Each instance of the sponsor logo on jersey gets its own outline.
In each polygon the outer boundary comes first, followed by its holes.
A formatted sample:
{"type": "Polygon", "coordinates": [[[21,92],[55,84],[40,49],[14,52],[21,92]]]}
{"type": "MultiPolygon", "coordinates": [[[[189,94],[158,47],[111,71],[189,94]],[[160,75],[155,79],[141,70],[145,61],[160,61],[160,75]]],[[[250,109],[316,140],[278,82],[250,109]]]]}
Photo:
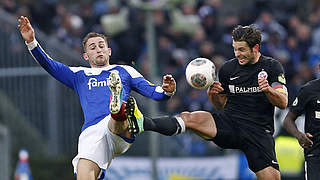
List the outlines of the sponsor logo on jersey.
{"type": "Polygon", "coordinates": [[[262,69],[260,73],[259,71],[258,78],[260,78],[267,79],[268,77],[268,76],[267,72],[262,69]]]}
{"type": "Polygon", "coordinates": [[[229,85],[229,89],[230,93],[255,93],[262,92],[260,88],[258,86],[256,87],[240,87],[233,85],[229,85]]]}
{"type": "Polygon", "coordinates": [[[88,87],[90,91],[93,87],[103,87],[107,86],[107,82],[106,80],[100,81],[99,81],[95,78],[90,78],[88,82],[88,87]]]}
{"type": "Polygon", "coordinates": [[[278,81],[284,84],[286,84],[286,80],[284,74],[282,74],[278,76],[278,81]]]}
{"type": "Polygon", "coordinates": [[[320,119],[320,112],[319,111],[315,111],[315,117],[316,119],[320,119]]]}
{"type": "Polygon", "coordinates": [[[273,164],[278,164],[277,161],[273,160],[272,161],[273,164]]]}
{"type": "Polygon", "coordinates": [[[292,106],[296,106],[298,103],[298,99],[297,96],[292,104],[292,106]]]}
{"type": "Polygon", "coordinates": [[[231,81],[239,78],[241,76],[238,76],[234,77],[230,77],[230,79],[231,81]]]}

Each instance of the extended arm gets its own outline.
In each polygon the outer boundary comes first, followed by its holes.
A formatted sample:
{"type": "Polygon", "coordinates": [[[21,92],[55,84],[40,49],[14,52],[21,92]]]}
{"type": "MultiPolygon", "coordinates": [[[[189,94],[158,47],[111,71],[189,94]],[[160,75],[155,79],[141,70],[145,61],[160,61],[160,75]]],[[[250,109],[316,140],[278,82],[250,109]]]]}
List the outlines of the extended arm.
{"type": "Polygon", "coordinates": [[[289,111],[285,118],[284,123],[283,121],[283,126],[287,131],[289,133],[293,136],[297,138],[299,142],[299,144],[304,148],[312,147],[313,143],[309,138],[313,137],[312,136],[311,134],[307,133],[305,133],[305,134],[299,131],[295,123],[295,121],[297,117],[295,114],[290,111],[289,111]]]}
{"type": "Polygon", "coordinates": [[[163,76],[163,81],[161,86],[158,86],[153,84],[148,81],[138,72],[133,68],[129,66],[127,68],[130,72],[132,79],[131,81],[133,89],[143,95],[147,97],[149,97],[155,100],[163,100],[168,99],[172,96],[173,96],[176,90],[176,83],[172,75],[167,75],[163,76]]]}
{"type": "Polygon", "coordinates": [[[28,49],[33,57],[48,73],[61,82],[71,88],[74,88],[74,80],[75,74],[71,71],[69,67],[50,58],[39,45],[35,37],[35,33],[27,17],[21,16],[18,20],[18,26],[21,34],[27,45],[28,49]]]}

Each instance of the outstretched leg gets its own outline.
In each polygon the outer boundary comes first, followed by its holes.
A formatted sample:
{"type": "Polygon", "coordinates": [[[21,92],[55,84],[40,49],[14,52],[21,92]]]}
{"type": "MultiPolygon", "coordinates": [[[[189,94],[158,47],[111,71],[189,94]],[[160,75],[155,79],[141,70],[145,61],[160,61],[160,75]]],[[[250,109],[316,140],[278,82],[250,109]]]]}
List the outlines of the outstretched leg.
{"type": "MultiPolygon", "coordinates": [[[[164,116],[162,117],[154,118],[144,117],[143,115],[138,108],[136,101],[133,97],[130,97],[127,101],[125,108],[125,110],[128,120],[129,124],[128,128],[129,132],[137,134],[140,133],[144,132],[145,130],[158,132],[164,135],[171,136],[180,133],[181,131],[185,132],[184,131],[177,121],[175,117],[164,116]]],[[[182,122],[183,124],[183,120],[180,118],[182,122]]],[[[184,125],[183,128],[185,129],[184,125]]]]}
{"type": "Polygon", "coordinates": [[[128,124],[128,129],[130,133],[137,133],[142,132],[144,131],[143,122],[144,118],[143,115],[138,108],[137,103],[136,105],[136,100],[132,96],[128,98],[125,108],[125,112],[128,120],[129,126],[128,124]]]}
{"type": "MultiPolygon", "coordinates": [[[[129,118],[130,114],[134,114],[134,112],[137,108],[136,101],[129,101],[128,99],[128,103],[132,104],[129,109],[126,109],[126,113],[128,114],[129,127],[129,131],[135,133],[140,133],[144,131],[154,131],[167,136],[173,136],[182,133],[184,133],[187,128],[191,130],[201,137],[205,139],[211,139],[216,136],[217,129],[214,120],[212,116],[209,112],[202,111],[190,112],[183,112],[176,116],[164,116],[153,118],[146,117],[138,118],[129,118]]],[[[140,115],[142,113],[139,111],[140,115]]]]}

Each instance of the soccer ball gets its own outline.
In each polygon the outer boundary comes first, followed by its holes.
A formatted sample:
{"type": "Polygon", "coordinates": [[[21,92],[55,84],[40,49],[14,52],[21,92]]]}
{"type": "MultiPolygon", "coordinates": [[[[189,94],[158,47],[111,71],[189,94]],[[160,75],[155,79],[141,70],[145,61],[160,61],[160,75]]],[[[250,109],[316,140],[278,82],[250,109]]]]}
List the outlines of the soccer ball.
{"type": "Polygon", "coordinates": [[[187,65],[187,66],[185,74],[186,76],[187,82],[193,87],[197,89],[205,89],[212,85],[215,79],[215,68],[216,70],[214,63],[208,59],[204,58],[197,58],[193,60],[187,65]]]}

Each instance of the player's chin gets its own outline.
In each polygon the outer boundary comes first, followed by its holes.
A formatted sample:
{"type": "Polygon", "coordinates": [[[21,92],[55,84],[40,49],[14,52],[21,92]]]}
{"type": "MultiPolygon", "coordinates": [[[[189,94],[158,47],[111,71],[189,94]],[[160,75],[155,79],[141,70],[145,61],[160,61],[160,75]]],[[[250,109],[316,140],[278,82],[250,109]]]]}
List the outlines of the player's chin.
{"type": "Polygon", "coordinates": [[[249,62],[247,60],[243,59],[238,59],[239,64],[241,65],[245,65],[249,62]]]}

